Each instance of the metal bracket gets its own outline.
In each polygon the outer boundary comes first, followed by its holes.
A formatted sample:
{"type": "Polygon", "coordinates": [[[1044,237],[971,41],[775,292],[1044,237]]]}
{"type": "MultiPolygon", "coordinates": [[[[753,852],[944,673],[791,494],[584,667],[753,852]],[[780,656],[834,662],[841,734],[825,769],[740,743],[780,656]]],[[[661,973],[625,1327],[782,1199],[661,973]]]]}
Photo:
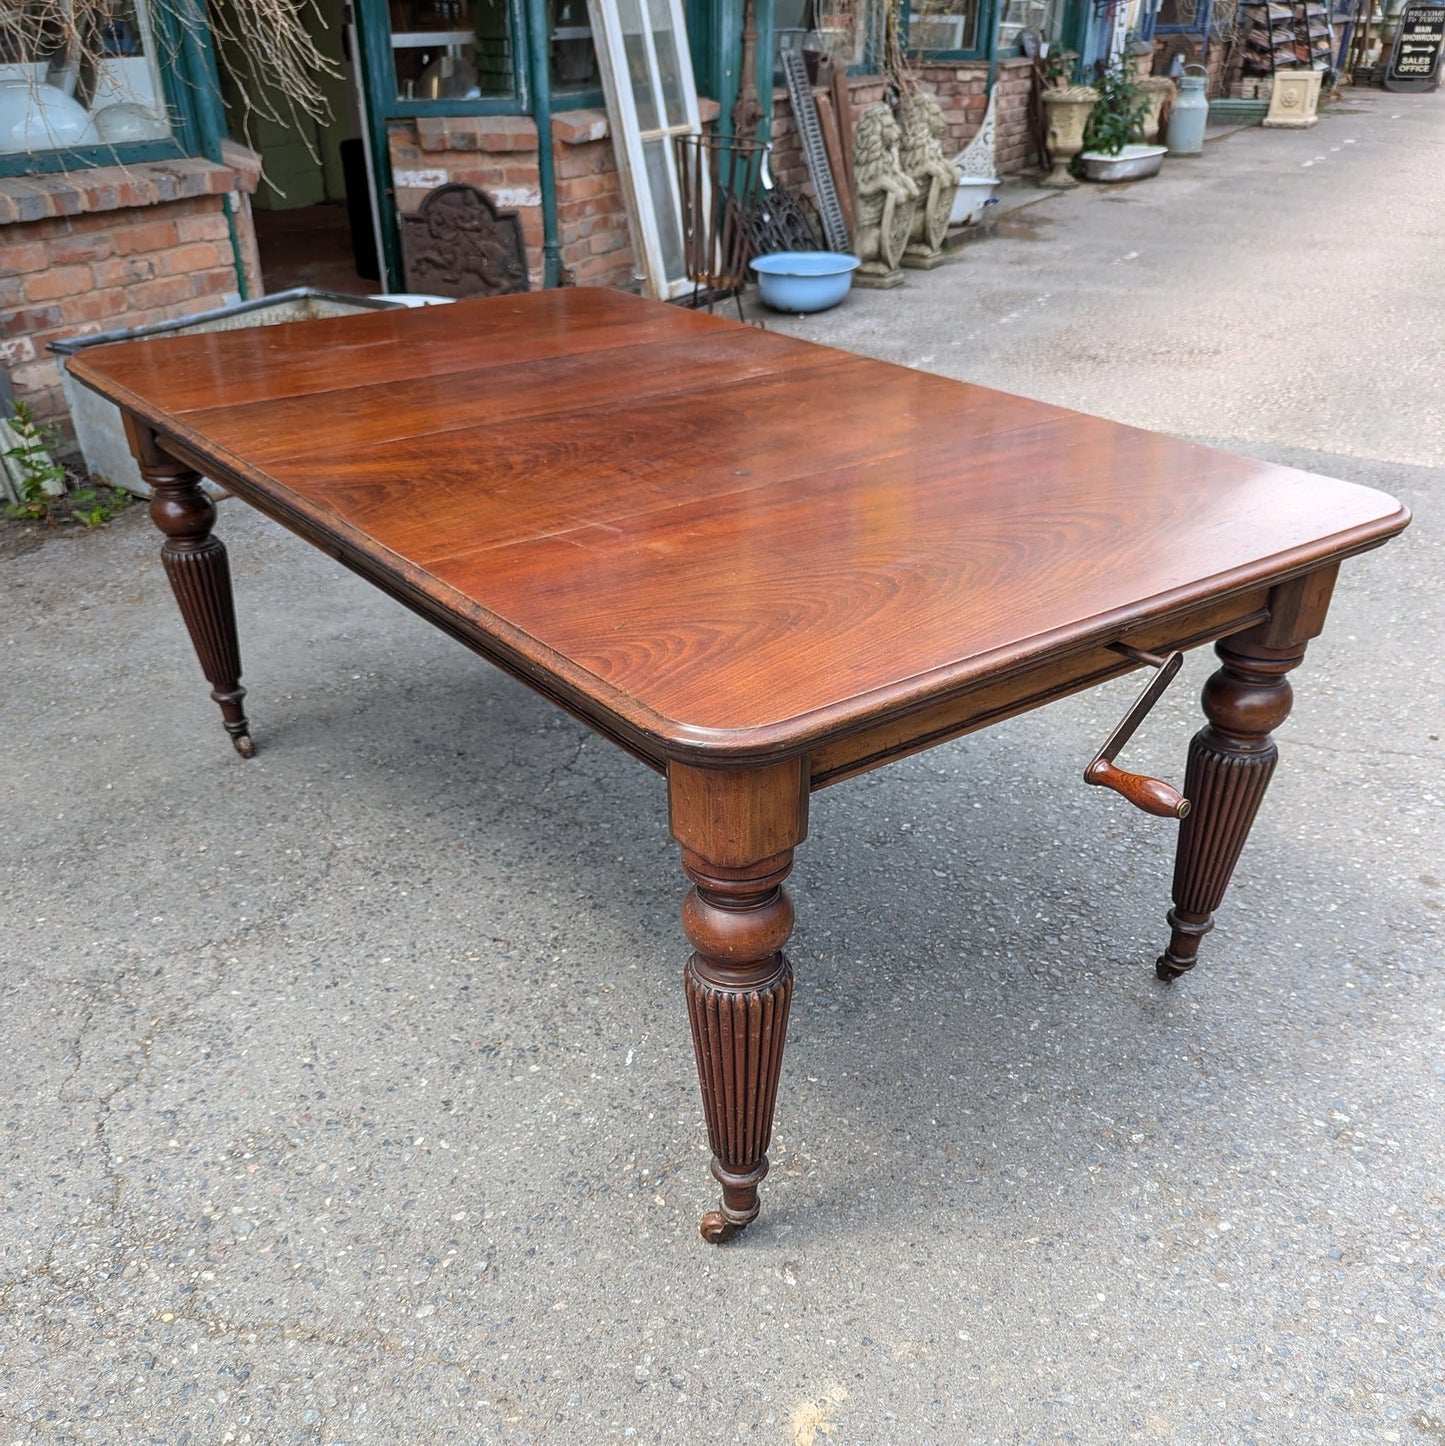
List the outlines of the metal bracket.
{"type": "Polygon", "coordinates": [[[1183,654],[1178,650],[1162,656],[1138,650],[1121,643],[1114,643],[1110,649],[1134,661],[1157,669],[1156,673],[1084,771],[1084,781],[1088,784],[1111,788],[1143,811],[1161,817],[1183,819],[1190,811],[1190,801],[1170,784],[1146,775],[1131,773],[1115,766],[1114,760],[1177,674],[1183,662],[1183,654]]]}

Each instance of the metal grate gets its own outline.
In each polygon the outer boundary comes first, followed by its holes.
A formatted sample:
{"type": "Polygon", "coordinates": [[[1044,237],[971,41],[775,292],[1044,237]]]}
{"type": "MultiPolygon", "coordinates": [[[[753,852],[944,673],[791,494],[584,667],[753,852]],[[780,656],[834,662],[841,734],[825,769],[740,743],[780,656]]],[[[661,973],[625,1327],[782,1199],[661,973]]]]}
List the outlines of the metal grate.
{"type": "Polygon", "coordinates": [[[850,243],[832,172],[828,161],[814,99],[802,55],[797,50],[782,51],[783,68],[809,174],[813,186],[825,240],[831,251],[847,253],[850,243]]]}

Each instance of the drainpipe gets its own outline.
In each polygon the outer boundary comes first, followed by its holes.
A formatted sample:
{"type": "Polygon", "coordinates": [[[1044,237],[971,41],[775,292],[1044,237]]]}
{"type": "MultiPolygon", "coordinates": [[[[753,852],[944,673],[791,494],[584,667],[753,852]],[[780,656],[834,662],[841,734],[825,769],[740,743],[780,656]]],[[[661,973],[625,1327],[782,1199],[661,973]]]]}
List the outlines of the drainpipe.
{"type": "Polygon", "coordinates": [[[526,0],[533,112],[538,134],[538,174],[543,226],[543,285],[546,290],[561,285],[561,249],[558,236],[549,64],[549,42],[546,0],[526,0]]]}

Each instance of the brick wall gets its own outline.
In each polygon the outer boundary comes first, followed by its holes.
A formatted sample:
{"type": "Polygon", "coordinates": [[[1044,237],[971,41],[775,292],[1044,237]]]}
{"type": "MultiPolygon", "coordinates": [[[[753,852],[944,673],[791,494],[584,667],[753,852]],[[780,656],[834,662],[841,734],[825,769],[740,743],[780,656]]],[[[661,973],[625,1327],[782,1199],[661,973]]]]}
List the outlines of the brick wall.
{"type": "MultiPolygon", "coordinates": [[[[947,124],[941,141],[945,154],[952,157],[972,140],[981,125],[988,98],[988,67],[986,62],[934,62],[918,66],[915,72],[923,88],[937,95],[947,124]]],[[[1037,163],[1029,136],[1028,115],[1032,63],[1024,56],[999,61],[996,70],[996,159],[1000,175],[1015,175],[1037,163]]],[[[773,93],[772,131],[774,147],[771,163],[773,175],[792,190],[811,196],[811,187],[787,91],[780,88],[773,93]]],[[[886,89],[880,76],[849,76],[848,81],[854,124],[864,108],[883,99],[886,89]]]]}
{"type": "MultiPolygon", "coordinates": [[[[954,156],[973,139],[983,121],[988,99],[988,69],[986,64],[932,64],[921,65],[917,72],[924,86],[938,97],[948,126],[941,141],[946,155],[954,156]]],[[[994,78],[997,95],[995,110],[995,155],[999,175],[1015,175],[1031,167],[1036,161],[1029,135],[1028,114],[1032,62],[1022,56],[999,60],[994,78]]]]}
{"type": "Polygon", "coordinates": [[[996,109],[997,140],[995,148],[1000,176],[1017,175],[1039,164],[1041,160],[1034,151],[1030,133],[1028,117],[1032,83],[1032,61],[1024,56],[998,61],[996,69],[996,83],[999,94],[996,109]]]}
{"type": "Polygon", "coordinates": [[[0,358],[18,399],[29,402],[39,417],[68,432],[68,416],[62,396],[57,361],[45,351],[50,341],[188,316],[239,299],[238,279],[224,195],[255,185],[252,170],[189,160],[0,180],[0,358]]]}
{"type": "MultiPolygon", "coordinates": [[[[541,286],[543,237],[536,124],[529,116],[428,117],[393,123],[389,129],[389,151],[399,213],[415,213],[428,192],[447,182],[464,182],[484,191],[502,208],[516,211],[520,217],[532,286],[541,286]]],[[[633,278],[634,262],[624,201],[605,111],[589,109],[555,113],[552,125],[554,168],[562,264],[578,285],[625,285],[633,278]]]]}
{"type": "Polygon", "coordinates": [[[636,271],[620,174],[616,163],[606,111],[582,110],[553,115],[553,133],[556,140],[556,174],[558,223],[564,264],[577,285],[627,286],[636,271]]]}

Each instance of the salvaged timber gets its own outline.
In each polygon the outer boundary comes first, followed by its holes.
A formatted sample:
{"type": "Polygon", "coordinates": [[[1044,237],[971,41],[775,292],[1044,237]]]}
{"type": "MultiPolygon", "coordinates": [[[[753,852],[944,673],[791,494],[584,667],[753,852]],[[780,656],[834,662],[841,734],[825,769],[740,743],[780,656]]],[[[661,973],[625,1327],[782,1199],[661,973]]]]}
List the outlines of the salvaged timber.
{"type": "Polygon", "coordinates": [[[228,488],[663,774],[687,889],[681,926],[691,946],[683,984],[720,1202],[701,1222],[707,1240],[726,1240],[758,1215],[795,978],[786,952],[794,911],[784,887],[817,789],[1142,667],[1173,668],[1172,654],[1213,642],[1222,665],[1205,689],[1206,726],[1192,744],[1182,793],[1112,762],[1161,684],[1146,692],[1095,758],[1100,780],[1150,811],[1180,818],[1170,937],[1157,973],[1170,979],[1195,965],[1277,761],[1273,734],[1290,712],[1289,675],[1324,624],[1339,563],[1400,533],[1410,514],[1384,494],[610,291],[569,288],[245,331],[114,344],[77,355],[72,372],[121,407],[155,500],[166,567],[228,732],[248,752],[229,575],[198,473],[228,488]]]}

